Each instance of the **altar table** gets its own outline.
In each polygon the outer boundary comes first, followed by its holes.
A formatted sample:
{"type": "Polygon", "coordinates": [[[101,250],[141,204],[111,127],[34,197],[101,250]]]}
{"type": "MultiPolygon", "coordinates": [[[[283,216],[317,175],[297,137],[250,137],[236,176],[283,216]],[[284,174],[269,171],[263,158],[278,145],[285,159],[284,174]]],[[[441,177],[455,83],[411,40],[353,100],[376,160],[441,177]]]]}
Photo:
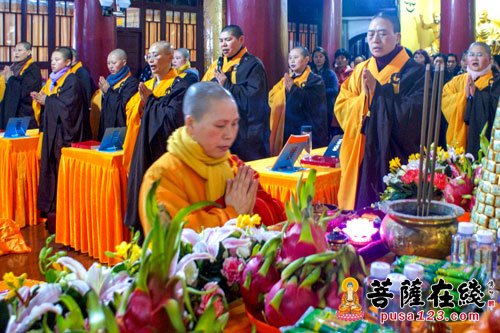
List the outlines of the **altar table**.
{"type": "Polygon", "coordinates": [[[95,150],[76,148],[63,148],[59,169],[57,192],[56,225],[56,242],[64,244],[98,259],[102,262],[109,263],[113,262],[105,255],[105,251],[115,252],[115,246],[122,242],[130,240],[130,233],[123,223],[126,206],[126,174],[122,164],[123,156],[123,151],[115,152],[102,152],[95,150]]]}
{"type": "Polygon", "coordinates": [[[37,128],[36,130],[28,130],[28,137],[16,138],[6,138],[0,137],[0,218],[7,218],[15,221],[20,228],[26,225],[35,225],[38,221],[38,212],[36,208],[39,173],[39,164],[37,154],[37,149],[39,141],[39,136],[37,128]]]}
{"type": "MultiPolygon", "coordinates": [[[[302,174],[304,183],[309,173],[309,169],[290,173],[270,171],[270,167],[274,164],[276,157],[273,157],[264,159],[252,161],[246,163],[259,173],[260,184],[272,197],[284,202],[289,201],[291,194],[296,195],[296,184],[302,174]]],[[[315,197],[313,201],[328,204],[332,204],[336,205],[338,203],[337,196],[341,176],[341,172],[340,168],[317,167],[315,190],[315,197]]],[[[312,150],[312,155],[323,155],[326,148],[325,147],[312,150]]],[[[301,166],[297,162],[295,166],[301,166]]]]}

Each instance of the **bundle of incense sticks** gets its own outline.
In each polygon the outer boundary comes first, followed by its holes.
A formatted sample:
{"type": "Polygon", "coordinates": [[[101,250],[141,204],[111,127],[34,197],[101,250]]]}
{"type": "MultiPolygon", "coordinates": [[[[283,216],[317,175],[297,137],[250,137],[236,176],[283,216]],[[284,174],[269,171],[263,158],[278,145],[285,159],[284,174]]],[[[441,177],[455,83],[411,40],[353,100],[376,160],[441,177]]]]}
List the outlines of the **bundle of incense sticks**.
{"type": "Polygon", "coordinates": [[[430,207],[434,192],[434,177],[438,142],[440,131],[441,113],[441,104],[444,75],[444,64],[439,64],[435,67],[430,100],[430,107],[429,104],[430,65],[427,63],[425,71],[424,96],[423,105],[421,131],[419,169],[419,175],[417,191],[417,216],[428,216],[430,207]]]}

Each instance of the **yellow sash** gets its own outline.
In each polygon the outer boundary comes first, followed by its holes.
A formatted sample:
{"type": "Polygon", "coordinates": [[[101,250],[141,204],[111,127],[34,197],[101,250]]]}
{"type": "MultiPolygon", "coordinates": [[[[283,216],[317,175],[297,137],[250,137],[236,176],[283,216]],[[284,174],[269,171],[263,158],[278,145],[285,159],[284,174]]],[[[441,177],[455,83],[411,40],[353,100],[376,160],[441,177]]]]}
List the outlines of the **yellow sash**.
{"type": "Polygon", "coordinates": [[[81,68],[83,66],[81,62],[82,61],[80,61],[75,64],[75,65],[71,67],[70,71],[75,74],[77,70],[81,68]]]}
{"type": "MultiPolygon", "coordinates": [[[[448,123],[448,126],[446,134],[446,140],[448,145],[457,148],[461,147],[465,149],[467,140],[468,126],[464,121],[464,117],[467,105],[467,100],[465,92],[466,83],[469,75],[466,73],[455,77],[444,86],[442,96],[442,106],[441,110],[448,123]]],[[[491,71],[475,80],[476,89],[482,90],[488,86],[493,76],[491,71]]]]}
{"type": "MultiPolygon", "coordinates": [[[[236,72],[235,68],[240,62],[242,57],[248,52],[246,47],[244,47],[230,60],[226,57],[223,58],[223,65],[221,70],[223,73],[227,73],[231,71],[231,82],[236,85],[236,72]]],[[[214,72],[216,68],[217,70],[218,61],[214,61],[211,65],[207,70],[201,81],[211,81],[214,77],[214,72]]]]}
{"type": "Polygon", "coordinates": [[[186,63],[177,69],[177,73],[179,74],[183,74],[187,69],[191,68],[191,64],[189,60],[186,63]]]}
{"type": "Polygon", "coordinates": [[[389,83],[392,74],[400,72],[409,57],[404,49],[396,55],[394,59],[379,72],[377,67],[375,58],[373,57],[357,66],[351,76],[343,83],[334,108],[336,117],[344,131],[344,139],[341,146],[340,159],[342,172],[338,195],[339,203],[339,208],[346,209],[353,209],[355,204],[356,192],[360,166],[363,158],[365,145],[365,135],[361,133],[361,129],[364,118],[368,115],[368,110],[369,106],[367,102],[368,98],[363,92],[362,83],[363,70],[367,68],[375,78],[382,85],[389,83]]]}
{"type": "MultiPolygon", "coordinates": [[[[269,105],[271,109],[270,124],[271,133],[270,136],[270,146],[271,156],[275,156],[278,155],[282,148],[284,143],[284,128],[286,112],[286,97],[284,79],[283,77],[272,89],[269,93],[269,105]]],[[[311,71],[310,67],[308,65],[302,74],[294,79],[294,84],[301,89],[305,84],[311,71]]]]}
{"type": "MultiPolygon", "coordinates": [[[[144,105],[142,103],[139,92],[138,92],[133,96],[131,97],[126,106],[126,117],[127,131],[123,145],[124,153],[123,161],[124,167],[128,174],[130,167],[131,160],[137,137],[139,132],[144,105]]],[[[155,88],[154,85],[156,78],[152,78],[144,83],[148,89],[152,90],[154,96],[157,98],[165,95],[167,91],[172,85],[178,73],[172,67],[165,77],[161,81],[160,80],[155,88]]]]}
{"type": "MultiPolygon", "coordinates": [[[[91,115],[93,111],[94,112],[99,112],[99,114],[102,109],[102,100],[103,94],[101,90],[102,89],[97,89],[93,95],[91,101],[91,115]]],[[[126,76],[116,83],[112,88],[114,90],[118,89],[125,81],[127,79],[131,76],[131,75],[130,71],[126,76]]]]}
{"type": "MultiPolygon", "coordinates": [[[[63,86],[64,82],[68,75],[72,73],[72,71],[68,70],[63,76],[58,79],[56,85],[56,86],[51,93],[50,88],[52,81],[49,76],[49,78],[45,84],[40,91],[41,94],[42,92],[47,96],[49,96],[55,94],[59,94],[59,89],[63,86]]],[[[40,126],[40,119],[41,107],[42,107],[39,103],[34,100],[32,102],[32,106],[34,111],[34,115],[37,122],[40,126]]]]}

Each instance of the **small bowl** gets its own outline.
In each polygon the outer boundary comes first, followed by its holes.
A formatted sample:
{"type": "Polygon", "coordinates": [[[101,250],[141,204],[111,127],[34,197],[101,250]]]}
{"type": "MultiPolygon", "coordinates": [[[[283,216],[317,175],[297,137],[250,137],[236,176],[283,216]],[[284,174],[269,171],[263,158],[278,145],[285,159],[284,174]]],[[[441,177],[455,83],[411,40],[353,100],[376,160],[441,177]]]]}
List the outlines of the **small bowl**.
{"type": "Polygon", "coordinates": [[[417,200],[410,199],[386,202],[386,207],[387,213],[382,222],[380,229],[380,236],[390,250],[397,255],[413,255],[439,259],[443,259],[451,253],[452,235],[456,233],[457,229],[457,218],[463,215],[464,211],[461,207],[447,203],[432,201],[430,205],[430,212],[429,216],[417,216],[417,200]]]}

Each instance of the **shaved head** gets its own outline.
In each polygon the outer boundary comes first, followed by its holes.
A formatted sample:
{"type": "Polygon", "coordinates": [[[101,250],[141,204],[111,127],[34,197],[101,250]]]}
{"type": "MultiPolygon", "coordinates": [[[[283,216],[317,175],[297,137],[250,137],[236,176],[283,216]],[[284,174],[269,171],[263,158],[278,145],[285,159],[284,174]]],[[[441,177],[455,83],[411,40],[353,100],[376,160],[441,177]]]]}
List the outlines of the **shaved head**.
{"type": "Polygon", "coordinates": [[[111,51],[108,56],[115,56],[116,58],[117,59],[126,61],[127,60],[127,56],[126,52],[122,49],[121,49],[118,48],[111,51]]]}
{"type": "Polygon", "coordinates": [[[157,50],[167,55],[173,53],[173,47],[171,43],[164,41],[160,41],[153,43],[150,48],[153,48],[153,46],[156,46],[157,50]]]}

